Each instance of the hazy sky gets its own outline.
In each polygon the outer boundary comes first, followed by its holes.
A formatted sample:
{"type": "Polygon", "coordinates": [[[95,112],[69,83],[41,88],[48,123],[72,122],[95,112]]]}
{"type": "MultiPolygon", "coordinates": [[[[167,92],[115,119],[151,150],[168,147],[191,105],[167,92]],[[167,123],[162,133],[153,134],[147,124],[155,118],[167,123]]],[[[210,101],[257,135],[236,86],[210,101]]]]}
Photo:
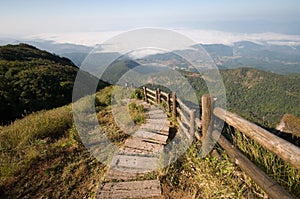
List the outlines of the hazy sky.
{"type": "Polygon", "coordinates": [[[0,36],[21,36],[45,33],[56,33],[79,32],[120,30],[125,30],[134,28],[149,27],[183,28],[200,29],[211,29],[232,32],[274,32],[290,34],[300,34],[300,0],[254,0],[250,1],[238,0],[197,0],[193,1],[187,0],[182,1],[174,0],[154,0],[148,1],[144,0],[107,0],[103,1],[99,0],[84,1],[74,0],[53,0],[49,1],[35,0],[10,0],[6,1],[0,1],[0,13],[1,23],[0,36]]]}

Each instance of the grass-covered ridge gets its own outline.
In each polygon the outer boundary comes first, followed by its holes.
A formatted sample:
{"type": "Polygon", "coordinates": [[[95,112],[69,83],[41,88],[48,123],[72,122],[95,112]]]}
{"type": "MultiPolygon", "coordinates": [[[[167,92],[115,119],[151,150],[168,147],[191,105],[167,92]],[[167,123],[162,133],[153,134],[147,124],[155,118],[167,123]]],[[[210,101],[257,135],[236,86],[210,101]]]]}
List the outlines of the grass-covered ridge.
{"type": "Polygon", "coordinates": [[[71,106],[65,106],[59,108],[47,111],[43,111],[29,115],[22,119],[16,121],[8,126],[1,127],[0,139],[1,157],[1,167],[0,172],[1,178],[0,183],[1,191],[0,196],[4,197],[21,198],[33,198],[44,197],[65,198],[81,196],[89,196],[95,193],[97,186],[97,182],[105,170],[105,167],[89,154],[81,143],[72,120],[71,106]]]}

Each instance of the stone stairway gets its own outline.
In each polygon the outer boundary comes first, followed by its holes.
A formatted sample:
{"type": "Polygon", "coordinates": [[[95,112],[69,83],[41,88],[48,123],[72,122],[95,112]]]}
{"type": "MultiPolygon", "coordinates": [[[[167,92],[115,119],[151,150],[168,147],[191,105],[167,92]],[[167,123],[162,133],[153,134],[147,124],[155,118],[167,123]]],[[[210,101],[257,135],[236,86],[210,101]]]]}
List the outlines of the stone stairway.
{"type": "Polygon", "coordinates": [[[147,117],[146,121],[130,138],[126,140],[124,146],[112,159],[110,163],[110,167],[103,184],[99,188],[96,198],[162,198],[160,181],[158,179],[154,180],[138,180],[150,172],[159,169],[160,165],[159,161],[168,137],[170,124],[166,115],[162,110],[155,106],[147,104],[146,102],[140,102],[147,111],[147,117]]]}

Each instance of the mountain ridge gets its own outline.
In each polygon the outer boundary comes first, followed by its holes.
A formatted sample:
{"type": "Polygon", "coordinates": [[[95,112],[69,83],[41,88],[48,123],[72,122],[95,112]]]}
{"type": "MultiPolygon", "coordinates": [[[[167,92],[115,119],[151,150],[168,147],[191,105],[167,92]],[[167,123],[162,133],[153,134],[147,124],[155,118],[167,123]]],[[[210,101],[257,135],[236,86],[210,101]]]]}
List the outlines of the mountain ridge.
{"type": "Polygon", "coordinates": [[[5,46],[1,46],[0,49],[0,58],[1,60],[12,61],[30,61],[36,59],[42,59],[57,63],[57,64],[73,66],[75,67],[75,64],[70,60],[66,58],[62,57],[59,56],[37,48],[31,45],[23,43],[18,44],[20,45],[12,45],[10,44],[5,46]]]}
{"type": "MultiPolygon", "coordinates": [[[[197,44],[192,47],[204,48],[212,58],[220,70],[221,69],[227,69],[245,67],[256,68],[280,74],[289,74],[296,73],[300,74],[300,46],[298,45],[291,46],[284,44],[280,45],[264,42],[257,43],[245,40],[235,42],[231,45],[219,44],[197,44]]],[[[23,42],[28,43],[37,47],[68,58],[72,60],[78,67],[95,47],[91,46],[80,45],[69,43],[55,43],[54,41],[46,40],[39,40],[35,41],[25,40],[15,41],[13,43],[23,42]]],[[[183,69],[188,67],[179,60],[178,66],[183,69]]],[[[158,58],[161,57],[165,57],[157,53],[158,58]]],[[[12,40],[8,40],[7,42],[12,42],[12,40]]],[[[285,39],[284,42],[288,42],[285,39]]],[[[1,42],[5,44],[5,41],[1,42]]]]}

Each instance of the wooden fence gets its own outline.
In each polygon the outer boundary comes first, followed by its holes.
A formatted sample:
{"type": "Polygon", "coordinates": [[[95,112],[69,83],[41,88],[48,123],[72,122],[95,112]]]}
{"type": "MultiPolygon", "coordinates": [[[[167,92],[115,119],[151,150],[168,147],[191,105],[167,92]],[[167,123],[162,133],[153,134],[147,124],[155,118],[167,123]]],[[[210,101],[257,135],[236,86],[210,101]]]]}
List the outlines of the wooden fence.
{"type": "Polygon", "coordinates": [[[144,100],[153,104],[159,104],[164,102],[166,110],[174,119],[176,119],[179,125],[179,130],[185,134],[189,138],[195,137],[199,140],[204,141],[208,136],[213,139],[217,140],[218,144],[222,147],[235,163],[260,187],[272,198],[276,199],[289,198],[293,198],[293,196],[289,193],[263,171],[246,157],[239,149],[231,144],[219,131],[210,129],[211,118],[217,117],[258,143],[267,150],[275,154],[291,165],[296,169],[300,169],[300,148],[282,139],[260,127],[246,120],[235,114],[218,107],[214,107],[214,99],[208,94],[202,96],[202,112],[201,119],[195,116],[195,110],[191,109],[178,98],[174,92],[171,94],[163,92],[159,89],[154,90],[144,87],[144,100]],[[202,135],[194,129],[202,129],[202,135]]]}

